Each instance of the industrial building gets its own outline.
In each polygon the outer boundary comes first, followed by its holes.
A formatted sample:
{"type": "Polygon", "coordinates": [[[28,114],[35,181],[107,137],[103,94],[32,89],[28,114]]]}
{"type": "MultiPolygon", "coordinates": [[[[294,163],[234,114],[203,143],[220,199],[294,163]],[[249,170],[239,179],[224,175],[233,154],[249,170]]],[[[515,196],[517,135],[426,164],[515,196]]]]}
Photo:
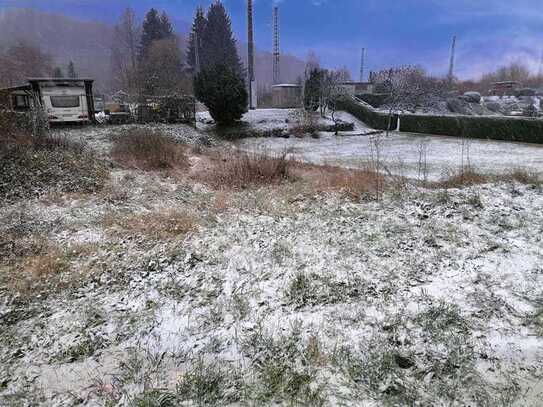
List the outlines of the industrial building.
{"type": "Polygon", "coordinates": [[[297,84],[280,84],[272,86],[272,102],[274,108],[297,108],[302,106],[302,86],[297,84]]]}

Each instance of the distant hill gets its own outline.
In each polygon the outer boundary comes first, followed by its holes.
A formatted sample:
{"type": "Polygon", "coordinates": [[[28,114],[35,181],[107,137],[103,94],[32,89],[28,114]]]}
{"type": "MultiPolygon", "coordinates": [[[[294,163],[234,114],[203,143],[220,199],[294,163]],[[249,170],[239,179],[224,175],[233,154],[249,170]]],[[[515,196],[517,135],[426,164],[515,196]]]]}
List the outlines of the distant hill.
{"type": "MultiPolygon", "coordinates": [[[[39,46],[45,51],[53,56],[56,65],[65,68],[70,60],[74,61],[77,73],[81,76],[88,76],[96,79],[96,90],[107,92],[109,87],[110,69],[110,51],[113,33],[113,26],[93,21],[85,21],[62,15],[43,12],[32,9],[7,9],[0,12],[0,48],[9,46],[21,41],[28,42],[39,46]]],[[[257,50],[255,71],[259,85],[271,85],[273,76],[272,69],[272,54],[268,52],[261,52],[257,50]]],[[[282,82],[293,82],[304,70],[305,62],[293,56],[284,55],[281,62],[282,82]]],[[[180,19],[175,19],[174,24],[181,38],[181,44],[185,45],[187,34],[190,24],[180,19]]],[[[243,62],[247,61],[247,44],[240,43],[238,48],[243,62]]]]}
{"type": "Polygon", "coordinates": [[[98,87],[104,89],[107,85],[110,69],[110,44],[113,31],[112,27],[98,22],[82,21],[61,15],[46,13],[30,9],[11,9],[0,12],[0,46],[6,47],[15,43],[22,41],[38,45],[46,52],[52,55],[57,65],[65,69],[69,61],[73,59],[78,75],[83,76],[89,76],[96,79],[98,87]]]}

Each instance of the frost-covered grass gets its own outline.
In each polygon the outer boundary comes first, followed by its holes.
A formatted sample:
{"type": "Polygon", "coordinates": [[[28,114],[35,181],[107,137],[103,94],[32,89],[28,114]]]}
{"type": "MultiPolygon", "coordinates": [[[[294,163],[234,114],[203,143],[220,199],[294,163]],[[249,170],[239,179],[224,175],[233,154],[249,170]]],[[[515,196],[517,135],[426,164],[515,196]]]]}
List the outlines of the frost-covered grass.
{"type": "Polygon", "coordinates": [[[0,207],[0,405],[304,405],[425,405],[536,406],[540,404],[543,364],[543,251],[543,190],[536,182],[521,183],[523,176],[446,188],[424,188],[406,182],[400,190],[385,182],[378,201],[374,194],[345,195],[340,188],[324,188],[316,181],[322,175],[312,167],[296,166],[297,178],[238,189],[220,188],[202,184],[196,172],[216,169],[207,153],[188,153],[191,171],[185,178],[166,173],[113,168],[108,182],[98,194],[57,193],[0,207]]]}

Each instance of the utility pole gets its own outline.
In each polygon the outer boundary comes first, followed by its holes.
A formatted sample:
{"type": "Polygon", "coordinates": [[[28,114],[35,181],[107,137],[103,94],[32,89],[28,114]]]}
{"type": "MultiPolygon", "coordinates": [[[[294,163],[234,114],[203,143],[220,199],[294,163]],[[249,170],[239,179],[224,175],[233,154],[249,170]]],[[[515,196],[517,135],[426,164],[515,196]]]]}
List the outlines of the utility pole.
{"type": "Polygon", "coordinates": [[[362,48],[361,55],[360,74],[360,82],[364,82],[365,58],[366,49],[364,48],[362,48]]]}
{"type": "Polygon", "coordinates": [[[253,20],[253,4],[252,0],[248,0],[247,3],[248,29],[248,82],[249,104],[249,109],[256,109],[257,105],[256,97],[256,93],[257,93],[254,69],[254,50],[255,52],[254,43],[253,20]]]}
{"type": "Polygon", "coordinates": [[[452,85],[454,78],[455,59],[456,47],[456,43],[457,39],[456,35],[454,36],[453,36],[451,49],[449,65],[448,78],[449,84],[452,85]]]}
{"type": "Polygon", "coordinates": [[[279,84],[280,80],[280,47],[279,24],[279,8],[276,4],[273,9],[273,81],[274,85],[279,84]]]}

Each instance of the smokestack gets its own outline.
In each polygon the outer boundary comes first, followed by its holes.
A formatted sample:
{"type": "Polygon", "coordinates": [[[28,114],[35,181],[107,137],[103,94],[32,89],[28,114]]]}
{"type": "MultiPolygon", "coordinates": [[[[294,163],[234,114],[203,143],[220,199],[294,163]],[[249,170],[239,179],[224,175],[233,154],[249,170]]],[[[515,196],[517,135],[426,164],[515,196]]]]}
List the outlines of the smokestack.
{"type": "Polygon", "coordinates": [[[253,4],[252,0],[248,0],[247,5],[248,27],[248,82],[249,104],[249,109],[256,109],[257,104],[256,97],[257,92],[256,85],[254,69],[254,53],[255,49],[254,44],[253,19],[253,4]]]}
{"type": "Polygon", "coordinates": [[[279,33],[279,7],[274,5],[273,12],[273,37],[274,35],[273,42],[273,83],[277,85],[280,81],[280,47],[279,38],[280,40],[279,33]]]}

